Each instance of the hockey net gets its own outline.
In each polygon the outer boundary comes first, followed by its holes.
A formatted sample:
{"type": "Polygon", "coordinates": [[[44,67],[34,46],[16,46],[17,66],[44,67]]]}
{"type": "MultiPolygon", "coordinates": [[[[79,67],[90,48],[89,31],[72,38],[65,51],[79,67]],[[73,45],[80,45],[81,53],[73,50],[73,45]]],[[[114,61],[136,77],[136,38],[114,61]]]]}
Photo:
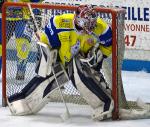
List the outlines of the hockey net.
{"type": "MultiPolygon", "coordinates": [[[[37,44],[36,43],[38,40],[34,33],[33,33],[31,41],[29,44],[20,44],[20,56],[25,57],[27,52],[28,56],[21,65],[22,71],[25,67],[25,74],[20,76],[21,80],[18,80],[16,76],[17,74],[17,66],[20,61],[18,59],[18,54],[16,40],[18,33],[21,39],[22,36],[20,32],[19,27],[24,25],[22,21],[26,21],[30,24],[29,31],[34,28],[34,26],[31,20],[31,14],[28,7],[27,3],[8,3],[6,2],[3,7],[3,15],[2,20],[3,26],[2,31],[3,41],[3,61],[2,86],[2,90],[3,96],[2,94],[3,105],[6,106],[6,98],[16,93],[19,93],[29,82],[36,74],[35,72],[35,68],[37,60],[38,52],[37,44]],[[8,8],[17,8],[24,8],[27,19],[23,16],[19,24],[12,19],[7,18],[14,13],[20,13],[16,12],[7,13],[8,8]],[[26,49],[30,49],[29,51],[26,49]]],[[[124,54],[125,47],[124,38],[124,23],[125,13],[123,9],[117,8],[103,8],[97,7],[96,11],[100,17],[106,21],[112,28],[113,32],[113,48],[112,55],[104,61],[102,72],[104,73],[107,82],[112,89],[112,94],[115,104],[113,115],[114,119],[120,118],[121,119],[125,119],[146,118],[150,116],[150,108],[148,104],[143,103],[137,104],[136,101],[127,101],[124,91],[122,80],[122,76],[121,71],[124,54]]],[[[32,9],[36,11],[35,12],[36,21],[40,30],[44,30],[43,29],[49,18],[53,16],[58,15],[65,13],[74,13],[77,7],[75,6],[60,5],[48,4],[31,4],[32,9]]],[[[66,103],[71,103],[79,105],[87,105],[86,101],[81,97],[79,92],[75,89],[73,85],[69,83],[66,83],[62,91],[64,95],[66,103]]],[[[60,96],[59,91],[55,91],[50,97],[50,102],[57,102],[61,104],[62,100],[60,96]]],[[[59,80],[58,78],[59,83],[64,83],[62,76],[59,80]]]]}

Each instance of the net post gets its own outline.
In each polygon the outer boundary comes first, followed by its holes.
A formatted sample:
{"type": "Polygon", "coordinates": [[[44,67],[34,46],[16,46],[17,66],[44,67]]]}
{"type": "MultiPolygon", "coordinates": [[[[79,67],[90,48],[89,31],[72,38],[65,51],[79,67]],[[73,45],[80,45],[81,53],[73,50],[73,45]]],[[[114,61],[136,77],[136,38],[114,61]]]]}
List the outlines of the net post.
{"type": "Polygon", "coordinates": [[[6,29],[6,8],[7,4],[4,3],[2,7],[2,105],[3,107],[7,106],[6,91],[6,31],[5,33],[6,29]]]}
{"type": "Polygon", "coordinates": [[[116,40],[117,34],[116,36],[117,30],[116,31],[117,25],[117,20],[116,22],[117,18],[117,12],[113,11],[112,12],[112,27],[113,31],[112,36],[112,97],[114,101],[114,109],[112,113],[112,119],[115,120],[119,119],[119,109],[118,105],[119,107],[118,102],[118,89],[117,74],[117,65],[118,67],[117,61],[118,57],[117,59],[117,38],[116,40]]]}

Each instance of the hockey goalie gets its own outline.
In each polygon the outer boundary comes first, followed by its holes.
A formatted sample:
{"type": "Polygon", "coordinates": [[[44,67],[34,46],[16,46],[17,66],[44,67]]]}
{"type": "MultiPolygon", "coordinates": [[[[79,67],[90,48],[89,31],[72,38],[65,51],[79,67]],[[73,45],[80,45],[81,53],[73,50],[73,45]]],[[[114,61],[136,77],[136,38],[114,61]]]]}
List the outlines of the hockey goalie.
{"type": "Polygon", "coordinates": [[[21,92],[13,95],[8,98],[8,105],[10,110],[13,115],[26,115],[35,113],[39,111],[47,104],[49,100],[48,97],[54,90],[59,89],[67,82],[72,82],[75,87],[80,93],[81,95],[91,107],[93,110],[92,118],[96,120],[102,120],[110,117],[113,109],[113,100],[111,96],[111,90],[109,86],[106,82],[101,71],[102,64],[104,59],[108,57],[111,53],[112,39],[112,33],[111,28],[108,24],[98,17],[95,10],[91,6],[87,5],[80,5],[77,9],[76,14],[69,13],[55,16],[50,18],[48,23],[45,27],[43,32],[37,32],[40,38],[37,44],[39,48],[39,58],[37,62],[37,66],[35,71],[37,75],[23,88],[21,92]],[[64,77],[62,82],[59,81],[59,77],[64,77]],[[56,83],[53,82],[56,81],[56,83]]]}

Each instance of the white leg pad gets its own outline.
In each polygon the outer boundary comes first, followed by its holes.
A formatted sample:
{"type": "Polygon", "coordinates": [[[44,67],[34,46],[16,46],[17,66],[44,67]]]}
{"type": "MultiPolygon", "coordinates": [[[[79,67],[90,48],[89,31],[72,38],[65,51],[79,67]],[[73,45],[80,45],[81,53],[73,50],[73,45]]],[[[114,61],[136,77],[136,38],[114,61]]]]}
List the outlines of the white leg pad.
{"type": "Polygon", "coordinates": [[[37,42],[38,46],[39,44],[41,56],[39,62],[37,66],[39,68],[35,69],[38,71],[36,72],[39,76],[43,77],[47,77],[46,76],[51,74],[52,70],[51,72],[52,63],[53,65],[56,61],[57,57],[57,50],[50,50],[50,48],[48,47],[49,46],[41,42],[37,42]]]}
{"type": "MultiPolygon", "coordinates": [[[[31,83],[33,83],[34,86],[28,89],[28,91],[26,93],[26,97],[24,99],[20,99],[15,101],[15,100],[10,103],[8,100],[8,105],[10,110],[13,116],[14,115],[25,115],[34,114],[38,112],[49,102],[49,98],[52,93],[56,90],[58,90],[58,86],[54,84],[51,84],[52,80],[55,80],[54,75],[44,80],[39,84],[38,84],[39,82],[37,80],[41,77],[34,77],[36,78],[32,80],[31,83]],[[35,85],[35,88],[30,94],[30,90],[32,90],[35,85]],[[28,94],[30,95],[27,95],[28,94]]],[[[63,77],[64,83],[60,84],[60,87],[64,85],[68,80],[68,77],[63,77]]],[[[61,71],[56,73],[56,77],[61,75],[65,72],[61,71]]],[[[30,84],[27,85],[32,85],[32,84],[28,83],[30,84]]],[[[40,81],[42,79],[38,80],[40,81]]]]}
{"type": "Polygon", "coordinates": [[[42,84],[37,87],[36,90],[33,91],[32,94],[27,97],[26,96],[26,101],[28,105],[32,110],[32,113],[36,113],[42,109],[48,102],[49,99],[47,97],[48,95],[43,98],[43,94],[45,89],[49,83],[49,79],[45,80],[47,81],[42,82],[42,84]]]}
{"type": "Polygon", "coordinates": [[[77,89],[81,92],[80,93],[89,105],[92,107],[93,111],[92,118],[95,120],[102,120],[110,118],[111,116],[112,111],[114,106],[113,101],[112,97],[111,99],[111,94],[108,92],[106,88],[99,84],[99,82],[95,80],[94,76],[93,75],[93,80],[91,80],[92,78],[92,74],[89,69],[84,66],[84,69],[80,64],[76,58],[76,64],[74,61],[74,72],[77,89]]]}
{"type": "MultiPolygon", "coordinates": [[[[47,79],[40,84],[37,88],[24,99],[18,100],[11,103],[8,102],[8,105],[10,110],[13,116],[14,115],[27,115],[36,113],[42,109],[48,102],[49,100],[48,98],[49,94],[47,94],[44,98],[43,95],[44,91],[49,84],[52,80],[53,78],[54,80],[54,76],[50,77],[49,79],[47,79]]],[[[52,91],[48,92],[51,93],[51,92],[52,91]]]]}
{"type": "Polygon", "coordinates": [[[8,105],[10,110],[13,116],[14,115],[22,115],[31,114],[32,111],[30,109],[25,100],[26,99],[22,99],[11,103],[8,102],[8,105]]]}

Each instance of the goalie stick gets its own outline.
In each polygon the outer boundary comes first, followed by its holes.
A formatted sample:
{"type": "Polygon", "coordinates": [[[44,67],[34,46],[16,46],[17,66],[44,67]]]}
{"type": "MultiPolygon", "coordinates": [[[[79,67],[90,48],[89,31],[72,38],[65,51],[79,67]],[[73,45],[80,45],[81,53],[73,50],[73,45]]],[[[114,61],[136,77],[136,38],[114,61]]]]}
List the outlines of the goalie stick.
{"type": "MultiPolygon", "coordinates": [[[[52,71],[57,85],[59,90],[59,92],[61,96],[61,98],[66,108],[66,110],[65,114],[62,114],[61,117],[64,121],[68,119],[70,116],[70,115],[67,105],[63,96],[63,94],[61,90],[60,86],[57,80],[57,78],[55,74],[55,72],[52,66],[52,71]]],[[[64,71],[64,70],[63,69],[63,71],[64,71]]],[[[69,81],[69,80],[68,79],[68,81],[69,81]]]]}
{"type": "MultiPolygon", "coordinates": [[[[62,119],[65,120],[69,118],[70,114],[66,103],[63,95],[57,80],[57,78],[55,74],[55,72],[52,66],[52,71],[57,85],[59,89],[60,94],[63,102],[65,106],[66,111],[64,115],[61,115],[62,119]]],[[[38,27],[38,25],[35,18],[34,14],[31,7],[30,3],[28,3],[28,7],[32,18],[33,20],[33,24],[34,24],[36,31],[35,29],[35,33],[36,35],[38,40],[40,40],[40,37],[38,33],[40,31],[38,27]]],[[[63,71],[65,72],[64,68],[63,71]]],[[[69,79],[68,80],[69,82],[69,79]]]]}

